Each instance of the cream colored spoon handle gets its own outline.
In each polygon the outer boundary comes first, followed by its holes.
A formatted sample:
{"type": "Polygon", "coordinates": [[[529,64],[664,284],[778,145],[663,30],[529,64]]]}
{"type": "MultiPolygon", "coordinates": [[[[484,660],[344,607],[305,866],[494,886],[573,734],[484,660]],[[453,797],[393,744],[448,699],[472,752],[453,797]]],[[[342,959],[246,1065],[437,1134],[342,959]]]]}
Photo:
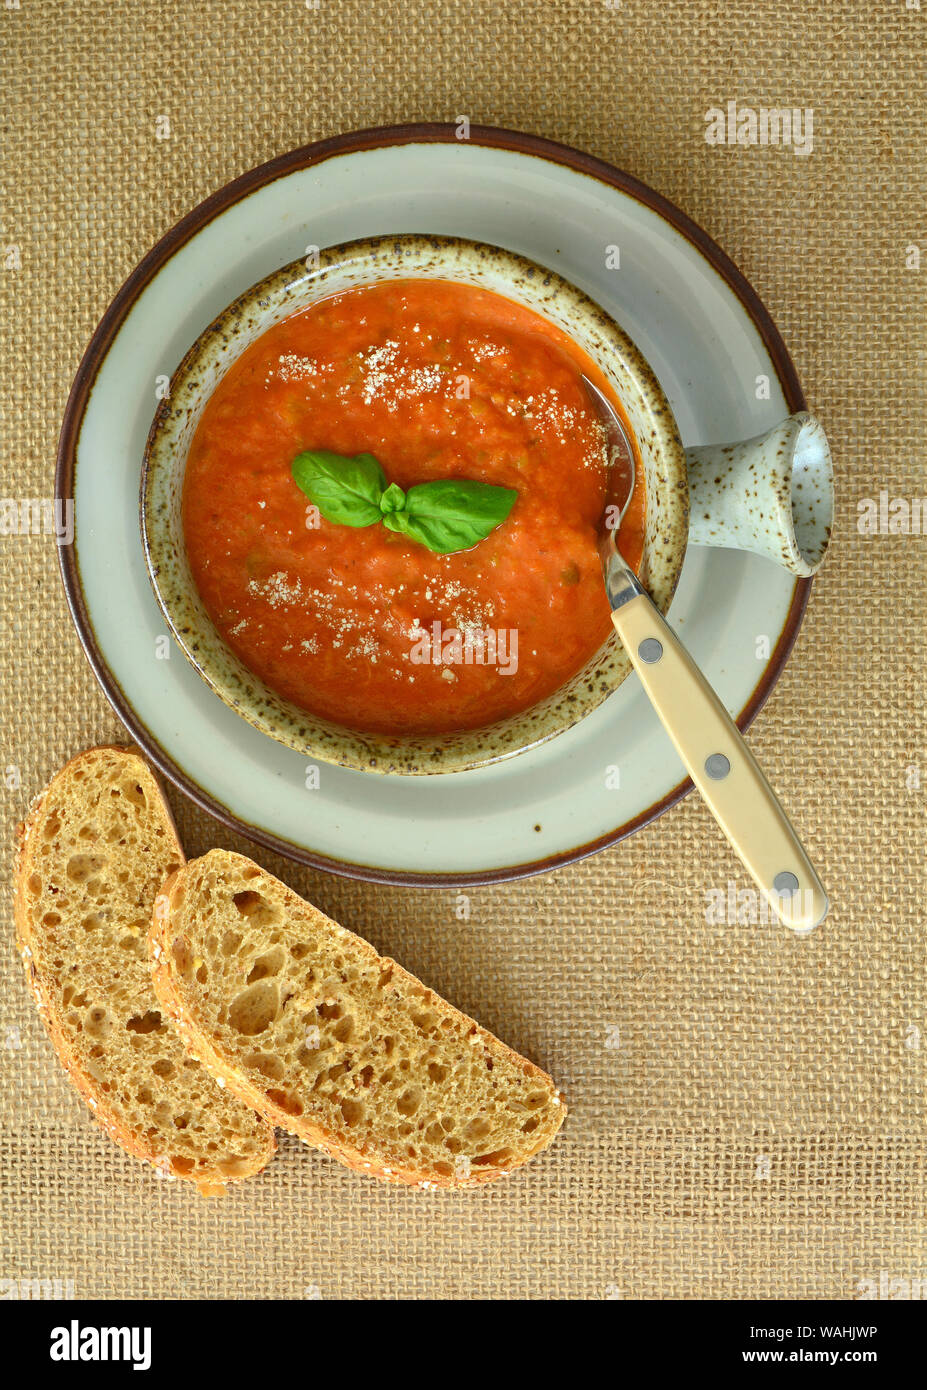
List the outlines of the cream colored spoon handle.
{"type": "Polygon", "coordinates": [[[796,932],[809,932],[823,920],[830,903],[786,815],[735,724],[709,683],[636,581],[625,588],[612,612],[613,622],[649,698],[669,734],[691,778],[778,919],[796,932]]]}

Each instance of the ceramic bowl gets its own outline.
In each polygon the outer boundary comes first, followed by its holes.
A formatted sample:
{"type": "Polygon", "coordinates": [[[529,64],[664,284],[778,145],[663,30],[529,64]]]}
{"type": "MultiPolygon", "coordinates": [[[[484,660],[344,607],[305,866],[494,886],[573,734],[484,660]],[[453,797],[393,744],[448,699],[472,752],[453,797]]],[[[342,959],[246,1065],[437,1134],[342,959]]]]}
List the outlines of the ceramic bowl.
{"type": "Polygon", "coordinates": [[[169,396],[160,404],[145,449],[141,498],[142,534],[149,574],[159,605],[185,655],[216,694],[256,728],[308,756],[362,770],[382,773],[427,774],[465,770],[515,755],[572,727],[617,688],[632,669],[616,637],[611,637],[566,685],[525,712],[479,729],[407,739],[355,732],[310,714],[279,696],[247,669],[216,632],[194,584],[185,551],[181,519],[181,500],[187,454],[205,404],[230,365],[268,328],[328,294],[392,279],[429,278],[455,281],[495,291],[535,311],[564,330],[599,365],[621,401],[637,442],[646,491],[646,518],[641,577],[661,612],[668,610],[683,563],[688,533],[688,489],[685,457],[672,411],[653,373],[636,346],[598,304],[557,274],[505,249],[460,239],[405,234],[360,240],[319,251],[272,274],[237,299],[198,338],[171,379],[169,396]]]}

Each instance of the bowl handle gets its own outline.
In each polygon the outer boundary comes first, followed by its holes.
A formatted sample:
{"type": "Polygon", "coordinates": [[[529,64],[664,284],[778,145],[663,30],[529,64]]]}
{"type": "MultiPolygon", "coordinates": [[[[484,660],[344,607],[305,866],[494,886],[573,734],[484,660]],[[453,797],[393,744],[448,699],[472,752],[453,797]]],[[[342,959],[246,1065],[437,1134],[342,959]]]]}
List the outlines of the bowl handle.
{"type": "Polygon", "coordinates": [[[690,543],[743,550],[768,557],[803,578],[814,574],[822,563],[830,537],[834,507],[833,469],[829,446],[821,423],[810,413],[797,413],[762,435],[740,443],[693,447],[686,451],[690,492],[690,543]]]}

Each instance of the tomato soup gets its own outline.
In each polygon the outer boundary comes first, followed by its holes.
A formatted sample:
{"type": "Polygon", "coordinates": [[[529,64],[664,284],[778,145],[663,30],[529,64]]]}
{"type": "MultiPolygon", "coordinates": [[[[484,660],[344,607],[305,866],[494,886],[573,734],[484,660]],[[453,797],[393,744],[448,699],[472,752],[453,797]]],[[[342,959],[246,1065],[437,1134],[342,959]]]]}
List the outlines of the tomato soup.
{"type": "MultiPolygon", "coordinates": [[[[599,648],[612,630],[595,538],[606,492],[605,436],[579,376],[582,371],[607,390],[603,376],[567,335],[531,311],[489,291],[449,282],[406,280],[353,289],[323,300],[265,332],[229,370],[208,402],[192,442],[183,491],[184,536],[195,584],[218,631],[247,667],[298,707],[355,730],[403,736],[471,729],[520,712],[562,687],[599,648]],[[436,479],[466,479],[518,490],[512,512],[488,537],[468,550],[442,555],[380,524],[354,528],[324,520],[295,483],[290,464],[305,449],[376,456],[388,480],[404,488],[436,479]]],[[[619,538],[624,555],[637,569],[641,556],[645,500],[638,468],[638,486],[619,538]]]]}

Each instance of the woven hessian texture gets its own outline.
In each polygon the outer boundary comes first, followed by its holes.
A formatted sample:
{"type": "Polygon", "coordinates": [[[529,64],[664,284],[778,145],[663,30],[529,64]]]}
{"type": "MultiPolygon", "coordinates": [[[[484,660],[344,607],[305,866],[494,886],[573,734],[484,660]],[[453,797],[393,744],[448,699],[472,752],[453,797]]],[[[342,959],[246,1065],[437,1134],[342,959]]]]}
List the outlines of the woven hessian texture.
{"type": "MultiPolygon", "coordinates": [[[[553,1073],[571,1101],[570,1120],[553,1150],[510,1178],[476,1194],[433,1194],[377,1186],[286,1139],[268,1172],[219,1201],[200,1200],[186,1184],[161,1182],[102,1135],[66,1081],[30,1002],[13,949],[9,866],[14,826],[56,767],[88,744],[121,739],[121,727],[96,684],[68,618],[51,539],[2,537],[2,764],[7,769],[3,816],[0,1180],[3,1191],[2,1278],[72,1280],[77,1297],[624,1298],[855,1298],[861,1279],[927,1276],[925,1231],[923,846],[927,750],[923,714],[925,537],[858,534],[857,502],[868,496],[918,497],[925,489],[924,274],[911,247],[927,248],[923,130],[926,5],[686,3],[496,3],[492,0],[201,3],[22,3],[0,11],[3,54],[2,496],[51,496],[56,439],[68,389],[88,337],[125,276],[175,220],[232,177],[286,149],[357,127],[460,115],[567,141],[632,172],[679,204],[727,249],[769,305],[832,441],[840,484],[836,537],[789,664],[753,729],[752,743],[798,820],[835,901],[831,919],[813,938],[706,923],[705,886],[746,881],[704,807],[693,797],[628,842],[572,868],[514,885],[472,890],[470,921],[455,918],[453,893],[378,888],[310,872],[261,853],[262,862],[553,1073]],[[704,140],[706,109],[729,101],[814,108],[814,151],[712,149],[704,140]],[[160,114],[171,117],[171,139],[154,138],[160,114]]],[[[187,850],[249,847],[173,796],[187,850]]]]}

